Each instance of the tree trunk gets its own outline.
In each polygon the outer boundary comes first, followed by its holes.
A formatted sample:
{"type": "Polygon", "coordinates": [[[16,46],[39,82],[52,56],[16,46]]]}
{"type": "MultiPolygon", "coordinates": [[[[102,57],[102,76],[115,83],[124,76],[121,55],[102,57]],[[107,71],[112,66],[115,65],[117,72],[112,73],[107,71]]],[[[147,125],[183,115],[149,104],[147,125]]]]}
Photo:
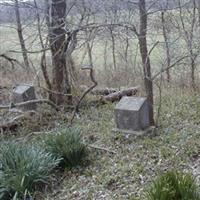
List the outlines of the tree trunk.
{"type": "Polygon", "coordinates": [[[146,92],[148,100],[149,108],[149,114],[150,124],[153,125],[154,125],[154,120],[153,101],[153,83],[151,79],[151,68],[149,56],[148,54],[147,41],[146,37],[147,33],[147,17],[146,4],[145,0],[139,0],[139,4],[140,20],[140,25],[139,40],[139,44],[140,52],[142,60],[144,75],[144,80],[146,92]]]}
{"type": "Polygon", "coordinates": [[[113,62],[114,70],[118,69],[117,68],[116,60],[115,51],[115,37],[113,33],[112,27],[110,27],[111,40],[112,44],[112,52],[113,62]]]}
{"type": "Polygon", "coordinates": [[[52,0],[51,3],[49,10],[49,15],[51,16],[50,21],[49,37],[50,45],[52,56],[52,62],[53,66],[52,75],[52,90],[58,93],[52,94],[51,99],[54,102],[58,105],[62,104],[64,99],[62,93],[64,93],[64,77],[65,79],[65,92],[66,90],[69,95],[71,92],[71,88],[69,82],[68,72],[66,64],[65,45],[66,41],[65,30],[65,23],[66,5],[66,1],[64,0],[52,0]]]}
{"type": "Polygon", "coordinates": [[[104,52],[104,69],[107,73],[107,49],[108,43],[106,39],[105,43],[104,52]]]}
{"type": "Polygon", "coordinates": [[[193,57],[191,56],[190,60],[191,64],[191,85],[194,90],[196,89],[195,76],[195,61],[193,57]]]}
{"type": "Polygon", "coordinates": [[[170,80],[170,72],[168,68],[169,68],[171,64],[170,51],[169,46],[169,42],[168,40],[166,26],[165,19],[164,14],[165,16],[165,11],[163,11],[161,12],[162,26],[163,34],[165,45],[166,50],[167,64],[167,68],[166,72],[167,76],[167,81],[169,84],[170,80]]]}
{"type": "Polygon", "coordinates": [[[20,13],[19,8],[19,4],[18,0],[15,0],[15,13],[16,17],[17,29],[19,39],[22,52],[24,63],[28,73],[30,72],[30,67],[28,58],[27,51],[25,44],[25,41],[23,36],[22,27],[20,13]]]}
{"type": "Polygon", "coordinates": [[[125,69],[128,70],[128,58],[129,44],[128,31],[128,29],[126,29],[126,35],[127,33],[125,40],[125,60],[126,64],[125,65],[125,69]]]}
{"type": "Polygon", "coordinates": [[[199,27],[200,25],[200,1],[198,0],[198,15],[199,27]]]}

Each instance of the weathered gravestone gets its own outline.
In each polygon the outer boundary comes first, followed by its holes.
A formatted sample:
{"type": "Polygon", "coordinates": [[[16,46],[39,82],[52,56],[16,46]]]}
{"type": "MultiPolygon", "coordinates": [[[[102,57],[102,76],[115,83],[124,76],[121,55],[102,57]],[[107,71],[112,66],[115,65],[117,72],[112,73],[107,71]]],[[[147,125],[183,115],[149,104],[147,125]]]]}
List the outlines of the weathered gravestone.
{"type": "MultiPolygon", "coordinates": [[[[32,100],[35,100],[36,98],[35,92],[35,88],[33,86],[27,85],[20,85],[16,86],[13,90],[13,92],[12,99],[14,104],[16,103],[20,103],[32,100]]],[[[35,103],[31,103],[22,107],[23,110],[34,110],[36,109],[36,105],[35,103]]]]}
{"type": "Polygon", "coordinates": [[[147,98],[143,97],[123,97],[120,101],[116,106],[115,111],[115,119],[117,126],[117,130],[124,132],[134,132],[143,130],[147,129],[150,125],[149,118],[149,112],[147,98]]]}

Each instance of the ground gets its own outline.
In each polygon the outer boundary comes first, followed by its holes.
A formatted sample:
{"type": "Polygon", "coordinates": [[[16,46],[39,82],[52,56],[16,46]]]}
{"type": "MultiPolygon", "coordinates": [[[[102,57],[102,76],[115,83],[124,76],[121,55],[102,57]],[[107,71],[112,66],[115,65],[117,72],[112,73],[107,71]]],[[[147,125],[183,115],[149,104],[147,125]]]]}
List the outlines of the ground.
{"type": "MultiPolygon", "coordinates": [[[[65,172],[59,186],[56,187],[53,192],[46,195],[46,200],[68,200],[95,200],[114,200],[112,199],[121,200],[139,197],[144,200],[143,194],[153,180],[160,174],[167,170],[173,169],[187,171],[191,172],[196,176],[198,181],[200,181],[200,171],[199,167],[200,157],[200,100],[199,96],[185,92],[175,91],[176,92],[163,94],[161,111],[159,118],[159,127],[154,136],[135,138],[131,136],[126,136],[121,134],[113,133],[112,130],[115,126],[113,115],[114,105],[112,104],[81,110],[81,114],[74,123],[81,128],[86,143],[90,143],[96,146],[105,148],[117,152],[113,153],[107,151],[91,149],[89,157],[91,161],[87,167],[80,168],[65,172]]],[[[157,105],[155,112],[158,107],[159,98],[156,99],[157,105]]]]}

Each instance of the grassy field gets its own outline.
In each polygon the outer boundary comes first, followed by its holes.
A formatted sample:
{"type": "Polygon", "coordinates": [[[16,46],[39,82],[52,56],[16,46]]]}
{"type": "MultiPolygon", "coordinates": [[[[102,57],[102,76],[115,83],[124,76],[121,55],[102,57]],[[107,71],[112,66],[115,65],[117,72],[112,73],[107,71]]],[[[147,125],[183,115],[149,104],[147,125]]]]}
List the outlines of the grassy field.
{"type": "MultiPolygon", "coordinates": [[[[144,192],[155,178],[166,170],[173,169],[192,172],[197,178],[200,184],[199,168],[200,160],[199,154],[200,152],[200,101],[199,96],[184,92],[176,91],[176,95],[172,91],[163,94],[162,105],[159,128],[154,136],[137,138],[112,132],[112,130],[115,126],[113,115],[114,104],[97,107],[93,107],[88,109],[81,110],[81,118],[75,120],[76,126],[80,127],[86,143],[105,148],[117,152],[114,154],[104,151],[91,149],[90,154],[90,164],[84,168],[78,168],[70,171],[66,171],[62,176],[60,183],[55,187],[54,191],[46,195],[45,200],[52,200],[56,199],[61,200],[104,200],[119,200],[130,199],[138,196],[140,200],[144,198],[144,192]]],[[[44,193],[40,195],[44,198],[44,193]]]]}

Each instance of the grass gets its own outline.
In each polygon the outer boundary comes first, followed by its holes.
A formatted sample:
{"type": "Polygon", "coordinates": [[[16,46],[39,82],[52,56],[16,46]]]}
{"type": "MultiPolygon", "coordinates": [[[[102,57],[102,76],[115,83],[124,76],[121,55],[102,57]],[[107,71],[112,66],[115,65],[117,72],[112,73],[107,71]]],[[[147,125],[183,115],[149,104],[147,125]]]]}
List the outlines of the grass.
{"type": "Polygon", "coordinates": [[[65,128],[51,135],[46,136],[44,140],[44,145],[47,151],[51,153],[53,155],[58,158],[61,158],[60,164],[62,167],[66,167],[70,168],[83,164],[87,155],[87,149],[85,144],[83,144],[82,138],[80,134],[80,130],[79,130],[75,128],[65,128]]]}
{"type": "Polygon", "coordinates": [[[182,172],[173,171],[169,171],[157,178],[153,183],[150,189],[148,190],[147,195],[147,199],[150,200],[200,200],[200,189],[197,185],[195,179],[191,174],[187,174],[182,172]]]}
{"type": "Polygon", "coordinates": [[[200,108],[200,104],[198,96],[176,92],[176,96],[172,93],[164,94],[161,119],[161,127],[156,136],[152,137],[138,138],[130,137],[128,138],[120,134],[113,133],[112,129],[115,125],[113,115],[114,106],[112,104],[97,108],[93,107],[85,110],[81,110],[81,117],[75,121],[76,125],[80,127],[85,141],[89,143],[116,151],[118,154],[110,154],[109,152],[93,151],[91,164],[82,170],[73,170],[66,172],[64,180],[60,188],[54,192],[59,193],[54,198],[49,194],[47,199],[70,199],[74,200],[85,199],[110,200],[114,199],[121,200],[135,198],[143,199],[146,190],[151,184],[155,177],[167,170],[174,169],[183,171],[193,172],[190,166],[197,161],[199,155],[200,145],[198,142],[200,138],[199,115],[198,108],[200,108]]]}
{"type": "Polygon", "coordinates": [[[27,145],[19,143],[14,142],[5,142],[0,145],[0,199],[3,200],[12,199],[13,197],[18,198],[22,198],[25,194],[25,198],[32,194],[39,185],[46,184],[49,180],[51,176],[51,173],[54,168],[58,166],[59,160],[54,158],[52,154],[48,153],[42,149],[38,146],[34,145],[27,145]]]}

